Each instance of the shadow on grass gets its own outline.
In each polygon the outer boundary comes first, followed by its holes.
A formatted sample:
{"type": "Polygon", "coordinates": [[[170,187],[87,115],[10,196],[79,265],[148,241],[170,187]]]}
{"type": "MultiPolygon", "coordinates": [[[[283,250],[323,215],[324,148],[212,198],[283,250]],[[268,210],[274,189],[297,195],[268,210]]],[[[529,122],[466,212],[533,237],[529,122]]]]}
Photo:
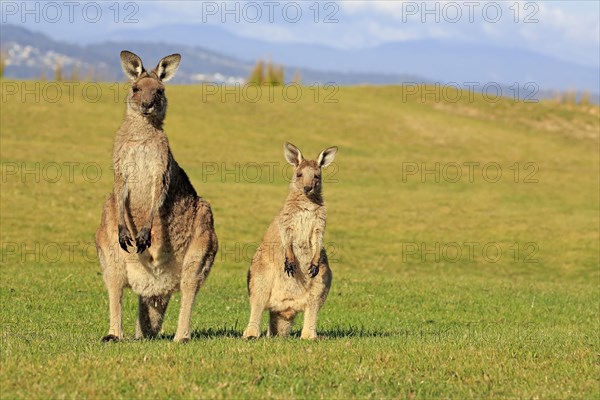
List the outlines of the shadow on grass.
{"type": "MultiPolygon", "coordinates": [[[[347,327],[340,327],[318,330],[318,336],[322,339],[364,338],[390,337],[399,335],[397,333],[367,329],[363,326],[349,326],[347,327]]],[[[192,341],[205,339],[226,338],[242,338],[242,331],[237,328],[237,326],[231,327],[210,328],[198,329],[192,330],[191,337],[192,341]]],[[[174,333],[166,334],[164,333],[151,340],[173,340],[174,333]]],[[[299,338],[301,334],[301,329],[292,331],[289,337],[299,338]]],[[[262,337],[266,337],[264,331],[262,337]]]]}
{"type": "Polygon", "coordinates": [[[200,339],[223,338],[242,338],[242,332],[236,327],[227,328],[226,326],[222,328],[213,328],[194,330],[191,335],[192,340],[200,339]]]}
{"type": "MultiPolygon", "coordinates": [[[[214,328],[196,329],[192,331],[191,336],[192,341],[204,339],[225,338],[242,338],[242,332],[236,327],[223,327],[221,328],[214,328]]],[[[152,340],[174,340],[174,333],[168,334],[162,333],[152,340]]]]}
{"type": "MultiPolygon", "coordinates": [[[[347,327],[340,327],[332,328],[328,329],[318,330],[318,336],[324,338],[329,339],[352,338],[366,338],[387,337],[396,336],[397,333],[387,331],[382,331],[367,329],[363,326],[349,326],[347,327]]],[[[298,331],[298,337],[300,334],[298,331]]]]}

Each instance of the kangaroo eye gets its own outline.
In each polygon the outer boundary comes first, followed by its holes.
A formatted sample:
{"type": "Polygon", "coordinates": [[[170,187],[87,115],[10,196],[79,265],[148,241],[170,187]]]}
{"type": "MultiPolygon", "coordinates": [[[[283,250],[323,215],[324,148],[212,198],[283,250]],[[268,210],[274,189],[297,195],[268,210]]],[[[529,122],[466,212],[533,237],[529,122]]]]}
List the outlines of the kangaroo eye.
{"type": "Polygon", "coordinates": [[[315,176],[316,179],[320,179],[321,176],[319,175],[315,175],[315,176]]]}
{"type": "Polygon", "coordinates": [[[164,90],[162,89],[158,89],[156,93],[160,96],[162,96],[164,92],[164,90]]]}
{"type": "Polygon", "coordinates": [[[299,178],[300,177],[302,177],[302,173],[300,172],[299,172],[295,175],[299,178]]]}
{"type": "Polygon", "coordinates": [[[133,94],[134,93],[140,92],[138,91],[141,90],[137,87],[132,87],[133,94]]]}

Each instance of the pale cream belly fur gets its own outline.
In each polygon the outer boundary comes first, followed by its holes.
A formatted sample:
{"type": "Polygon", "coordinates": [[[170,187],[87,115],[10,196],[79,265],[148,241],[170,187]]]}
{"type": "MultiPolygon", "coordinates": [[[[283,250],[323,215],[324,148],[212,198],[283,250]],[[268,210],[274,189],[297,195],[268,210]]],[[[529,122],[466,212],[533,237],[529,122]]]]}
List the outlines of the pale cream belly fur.
{"type": "Polygon", "coordinates": [[[126,260],[125,264],[128,284],[136,294],[147,297],[167,295],[179,289],[181,275],[181,271],[177,268],[175,260],[171,255],[163,253],[161,254],[151,253],[150,249],[142,254],[133,255],[126,260]]]}
{"type": "MultiPolygon", "coordinates": [[[[301,312],[305,309],[310,292],[315,282],[313,279],[308,276],[308,270],[312,256],[309,241],[305,240],[296,242],[300,245],[295,246],[295,253],[298,263],[298,270],[293,277],[288,276],[282,268],[275,268],[276,272],[270,297],[266,307],[268,309],[276,312],[285,311],[291,309],[297,312],[301,312]]],[[[281,265],[283,265],[283,253],[280,259],[282,260],[281,265]]]]}
{"type": "Polygon", "coordinates": [[[280,284],[276,283],[273,288],[269,301],[266,308],[276,312],[285,311],[291,309],[297,312],[304,311],[309,294],[309,288],[297,282],[297,286],[288,283],[284,286],[280,284]]]}

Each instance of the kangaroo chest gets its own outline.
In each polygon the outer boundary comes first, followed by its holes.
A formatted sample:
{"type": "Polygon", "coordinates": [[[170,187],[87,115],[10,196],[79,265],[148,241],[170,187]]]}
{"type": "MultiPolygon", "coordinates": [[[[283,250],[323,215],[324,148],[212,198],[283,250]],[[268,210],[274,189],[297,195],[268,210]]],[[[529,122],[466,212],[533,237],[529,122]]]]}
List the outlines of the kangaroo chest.
{"type": "Polygon", "coordinates": [[[288,216],[289,217],[286,221],[294,253],[300,264],[300,268],[307,268],[314,255],[314,247],[319,239],[316,235],[323,235],[322,231],[324,224],[320,217],[320,214],[315,210],[299,210],[288,216]]]}
{"type": "Polygon", "coordinates": [[[313,232],[316,226],[317,218],[314,211],[305,210],[296,212],[290,216],[289,223],[291,227],[292,242],[301,248],[310,248],[313,232]]]}
{"type": "Polygon", "coordinates": [[[166,167],[162,161],[159,148],[151,142],[138,146],[128,146],[124,148],[121,154],[121,171],[125,179],[125,183],[129,189],[129,196],[135,196],[139,195],[143,196],[149,194],[149,189],[162,179],[162,177],[165,172],[166,167]]]}
{"type": "Polygon", "coordinates": [[[143,216],[139,215],[142,210],[147,210],[149,204],[153,204],[159,194],[157,190],[159,185],[161,185],[167,168],[166,162],[165,151],[158,141],[147,140],[139,143],[133,142],[128,143],[121,148],[119,155],[120,161],[118,166],[120,174],[124,180],[128,198],[128,207],[131,213],[134,218],[143,216]]]}

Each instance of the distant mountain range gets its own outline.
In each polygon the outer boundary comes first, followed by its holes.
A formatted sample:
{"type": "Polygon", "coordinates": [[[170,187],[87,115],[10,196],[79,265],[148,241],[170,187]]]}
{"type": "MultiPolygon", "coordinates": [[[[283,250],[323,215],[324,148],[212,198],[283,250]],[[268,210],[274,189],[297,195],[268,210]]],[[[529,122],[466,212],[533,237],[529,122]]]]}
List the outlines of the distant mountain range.
{"type": "Polygon", "coordinates": [[[313,44],[277,43],[240,37],[219,26],[203,24],[185,25],[165,25],[148,29],[130,28],[109,33],[110,40],[134,40],[156,42],[168,38],[169,42],[202,47],[210,50],[232,55],[241,60],[272,59],[287,66],[351,73],[385,74],[389,76],[409,74],[426,78],[430,81],[459,83],[478,82],[482,86],[491,82],[509,86],[516,82],[523,86],[528,82],[534,82],[542,89],[571,90],[584,90],[600,93],[600,69],[567,62],[530,51],[523,50],[437,40],[420,40],[390,43],[362,49],[346,50],[313,44]]]}
{"type": "Polygon", "coordinates": [[[425,40],[390,43],[364,49],[346,50],[311,44],[276,43],[237,36],[218,26],[206,25],[167,25],[146,29],[131,29],[108,32],[101,43],[94,43],[82,46],[54,40],[45,35],[12,25],[2,24],[0,28],[0,47],[10,56],[5,75],[18,78],[37,78],[44,68],[49,75],[59,61],[67,73],[76,66],[84,77],[87,70],[93,70],[97,80],[122,80],[118,56],[121,49],[130,49],[149,62],[155,63],[164,55],[179,51],[184,57],[175,82],[185,83],[205,81],[228,82],[242,82],[258,59],[270,59],[285,66],[287,80],[297,71],[305,84],[331,82],[338,84],[396,84],[410,82],[421,83],[426,82],[455,83],[463,87],[492,83],[507,88],[517,83],[521,88],[531,82],[538,86],[540,97],[554,91],[574,90],[600,94],[600,68],[578,65],[529,51],[480,45],[431,40],[425,40]]]}
{"type": "MultiPolygon", "coordinates": [[[[82,46],[54,40],[43,34],[35,33],[23,28],[11,25],[1,25],[0,46],[8,59],[5,74],[10,77],[21,78],[39,78],[43,72],[51,77],[56,66],[60,64],[65,76],[70,76],[76,68],[82,76],[93,75],[94,79],[110,81],[124,80],[119,64],[119,52],[123,49],[132,49],[144,59],[156,63],[163,56],[177,52],[185,53],[185,60],[177,76],[178,82],[193,82],[199,73],[208,76],[214,75],[224,81],[237,79],[242,80],[249,72],[251,64],[215,53],[209,50],[158,43],[153,44],[145,42],[135,43],[134,41],[122,42],[110,41],[82,46]]],[[[148,69],[155,65],[147,65],[148,69]]]]}
{"type": "MultiPolygon", "coordinates": [[[[35,33],[21,27],[5,24],[0,26],[0,47],[7,56],[6,77],[26,79],[35,79],[43,75],[51,78],[56,67],[60,64],[64,76],[70,77],[75,69],[81,77],[91,76],[96,80],[115,81],[124,80],[119,63],[119,52],[125,48],[138,54],[147,64],[145,68],[153,68],[160,58],[175,52],[181,53],[183,60],[173,82],[178,83],[210,82],[227,83],[243,82],[255,64],[256,60],[244,60],[201,47],[184,44],[174,44],[170,37],[168,44],[163,40],[142,40],[138,38],[120,39],[118,36],[104,42],[82,46],[52,39],[42,33],[35,33]]],[[[332,82],[342,85],[367,83],[374,84],[396,84],[404,82],[424,82],[423,78],[410,75],[373,73],[347,73],[336,71],[322,71],[306,68],[294,67],[286,65],[287,79],[291,79],[293,74],[298,72],[304,84],[332,82]]]]}

